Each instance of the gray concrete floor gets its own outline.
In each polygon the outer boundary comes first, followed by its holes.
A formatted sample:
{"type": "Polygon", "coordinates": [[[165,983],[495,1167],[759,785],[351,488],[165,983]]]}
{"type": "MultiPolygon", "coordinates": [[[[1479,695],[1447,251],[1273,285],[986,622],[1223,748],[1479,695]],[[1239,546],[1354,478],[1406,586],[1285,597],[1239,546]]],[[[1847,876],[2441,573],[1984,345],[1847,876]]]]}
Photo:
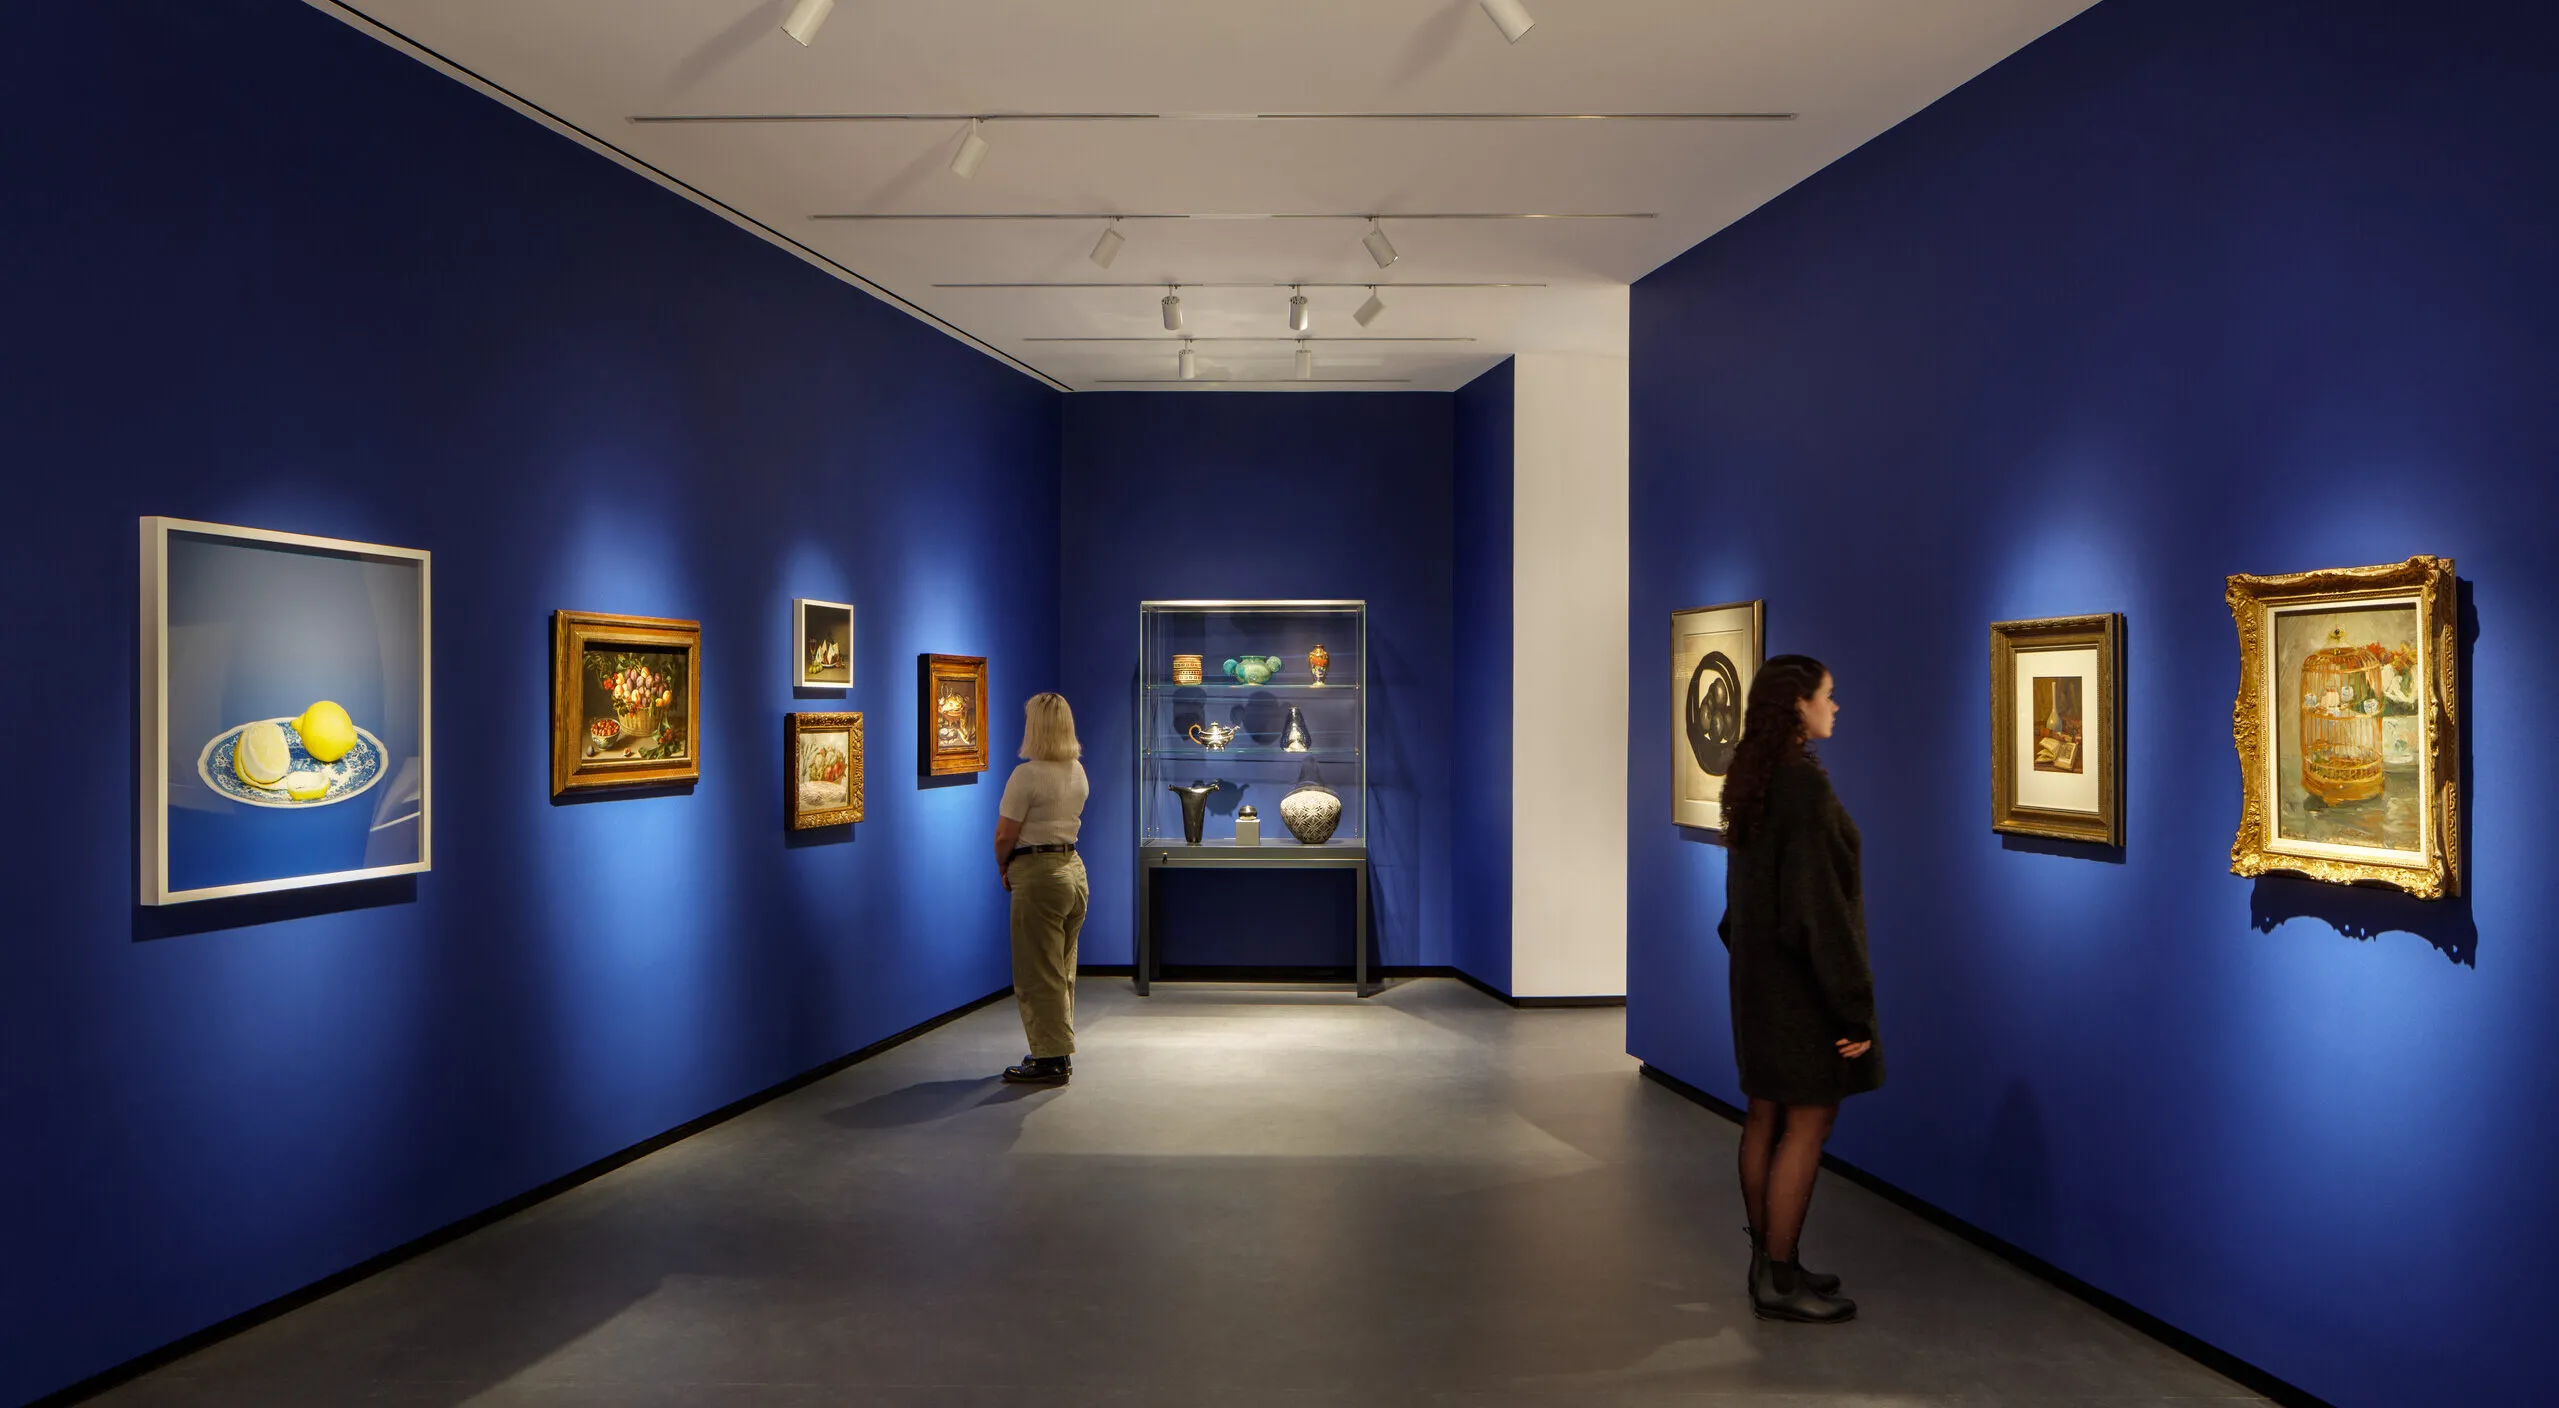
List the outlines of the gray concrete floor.
{"type": "Polygon", "coordinates": [[[1328,991],[1166,985],[1141,1001],[1121,979],[1087,981],[1076,1080],[1067,1089],[1024,1091],[991,1078],[1023,1045],[1011,1003],[1000,1004],[102,1397],[110,1405],[632,1405],[1114,1408],[1625,1405],[1733,1408],[2233,1404],[2265,1401],[1850,1184],[1826,1180],[1806,1240],[1807,1259],[1845,1276],[1863,1317],[1845,1328],[1761,1324],[1748,1311],[1730,1124],[1637,1076],[1615,1009],[1512,1011],[1451,980],[1410,981],[1366,1002],[1328,991]]]}

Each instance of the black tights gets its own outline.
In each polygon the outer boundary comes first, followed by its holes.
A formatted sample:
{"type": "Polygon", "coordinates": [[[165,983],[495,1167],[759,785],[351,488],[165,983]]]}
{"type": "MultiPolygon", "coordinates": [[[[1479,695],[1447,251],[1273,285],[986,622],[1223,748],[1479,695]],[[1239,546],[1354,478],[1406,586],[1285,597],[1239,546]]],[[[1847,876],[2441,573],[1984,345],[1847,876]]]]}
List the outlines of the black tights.
{"type": "Polygon", "coordinates": [[[1772,1260],[1794,1262],[1819,1169],[1822,1150],[1837,1114],[1837,1105],[1782,1105],[1754,1097],[1749,1103],[1740,1144],[1740,1179],[1750,1225],[1761,1234],[1772,1260]]]}

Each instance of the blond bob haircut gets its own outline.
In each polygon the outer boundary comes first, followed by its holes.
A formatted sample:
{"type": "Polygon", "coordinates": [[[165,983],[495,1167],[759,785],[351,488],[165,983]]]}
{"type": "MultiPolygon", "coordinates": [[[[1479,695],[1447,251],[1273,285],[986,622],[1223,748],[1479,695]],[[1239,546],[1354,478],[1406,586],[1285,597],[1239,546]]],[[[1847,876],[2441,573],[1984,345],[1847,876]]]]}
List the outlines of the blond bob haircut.
{"type": "Polygon", "coordinates": [[[1019,756],[1027,760],[1048,761],[1072,761],[1080,759],[1081,751],[1070,706],[1064,697],[1051,691],[1032,696],[1026,703],[1024,740],[1019,756]]]}

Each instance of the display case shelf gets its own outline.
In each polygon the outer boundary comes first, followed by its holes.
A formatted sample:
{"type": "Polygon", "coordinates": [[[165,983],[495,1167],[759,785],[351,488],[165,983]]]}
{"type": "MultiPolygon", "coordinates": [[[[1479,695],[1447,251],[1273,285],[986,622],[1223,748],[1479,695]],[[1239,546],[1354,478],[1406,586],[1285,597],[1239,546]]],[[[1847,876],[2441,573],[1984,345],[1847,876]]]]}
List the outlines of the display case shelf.
{"type": "Polygon", "coordinates": [[[1182,800],[1167,788],[1203,782],[1218,783],[1203,820],[1203,841],[1232,841],[1240,807],[1252,805],[1269,840],[1291,840],[1280,805],[1290,793],[1312,782],[1333,793],[1342,804],[1331,840],[1366,843],[1366,603],[1354,600],[1319,601],[1159,601],[1140,604],[1138,838],[1141,844],[1187,845],[1182,800]],[[1218,672],[1223,660],[1249,656],[1280,657],[1279,678],[1260,684],[1244,684],[1218,672]],[[1240,729],[1243,736],[1223,749],[1208,749],[1187,734],[1192,725],[1240,729]],[[1175,656],[1199,656],[1207,673],[1199,684],[1172,683],[1175,656]],[[1291,753],[1283,744],[1292,712],[1306,733],[1309,750],[1291,753]],[[1320,648],[1329,657],[1325,684],[1309,681],[1310,655],[1320,648]]]}

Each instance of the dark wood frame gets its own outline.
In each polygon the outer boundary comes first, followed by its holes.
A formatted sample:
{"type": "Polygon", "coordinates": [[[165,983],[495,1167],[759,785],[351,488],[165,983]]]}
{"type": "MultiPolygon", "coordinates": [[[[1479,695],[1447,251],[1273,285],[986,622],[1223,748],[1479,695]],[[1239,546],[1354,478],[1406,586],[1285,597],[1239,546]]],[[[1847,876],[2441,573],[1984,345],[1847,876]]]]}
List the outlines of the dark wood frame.
{"type": "MultiPolygon", "coordinates": [[[[1723,816],[1719,795],[1711,822],[1684,812],[1679,792],[1680,768],[1680,749],[1687,746],[1684,717],[1687,682],[1674,677],[1675,700],[1671,716],[1672,736],[1671,819],[1674,825],[1721,833],[1723,816]]],[[[1749,609],[1751,622],[1751,660],[1753,680],[1766,662],[1766,600],[1753,599],[1679,609],[1671,612],[1669,642],[1672,660],[1676,661],[1681,621],[1685,617],[1704,613],[1749,609]]],[[[1746,710],[1749,682],[1743,683],[1746,710]]]]}
{"type": "Polygon", "coordinates": [[[919,657],[919,771],[928,776],[950,776],[980,773],[989,768],[987,659],[983,657],[930,654],[919,657]],[[973,749],[940,749],[936,744],[935,702],[941,680],[967,680],[973,684],[973,707],[979,723],[973,749]]]}
{"type": "Polygon", "coordinates": [[[553,612],[552,733],[552,792],[555,797],[581,791],[696,782],[700,777],[703,733],[700,700],[702,672],[701,629],[698,621],[561,610],[553,612]],[[690,734],[686,758],[679,761],[645,760],[588,761],[582,756],[586,721],[578,705],[584,692],[580,673],[585,650],[599,646],[682,653],[686,656],[685,717],[690,734]]]}
{"type": "Polygon", "coordinates": [[[793,712],[784,714],[784,751],[785,813],[789,830],[805,830],[864,821],[865,796],[864,715],[856,712],[793,712]],[[839,731],[849,733],[848,806],[807,812],[800,809],[797,777],[802,733],[839,731]]]}
{"type": "Polygon", "coordinates": [[[1999,622],[1991,624],[1991,808],[1994,832],[2122,846],[2124,753],[2121,613],[2109,614],[1999,622]],[[2098,659],[2091,719],[2082,721],[2100,749],[2097,814],[2020,805],[2017,801],[2015,681],[2019,654],[2052,650],[2093,648],[2098,659]]]}

